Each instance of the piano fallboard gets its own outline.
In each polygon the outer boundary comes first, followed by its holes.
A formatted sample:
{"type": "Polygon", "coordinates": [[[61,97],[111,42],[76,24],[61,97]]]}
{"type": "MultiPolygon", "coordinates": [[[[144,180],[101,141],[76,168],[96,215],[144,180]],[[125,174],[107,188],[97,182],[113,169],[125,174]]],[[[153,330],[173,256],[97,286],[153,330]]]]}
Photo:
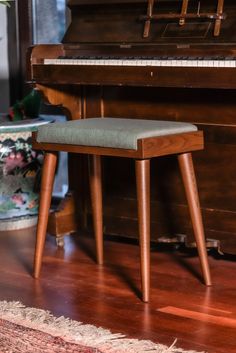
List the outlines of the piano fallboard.
{"type": "Polygon", "coordinates": [[[229,88],[236,89],[236,68],[225,68],[218,67],[216,68],[202,67],[158,67],[143,66],[138,68],[134,66],[110,66],[96,65],[92,66],[82,65],[56,65],[34,64],[32,68],[32,81],[43,84],[51,84],[55,82],[59,84],[99,85],[137,86],[170,87],[199,88],[218,88],[225,89],[229,88]]]}

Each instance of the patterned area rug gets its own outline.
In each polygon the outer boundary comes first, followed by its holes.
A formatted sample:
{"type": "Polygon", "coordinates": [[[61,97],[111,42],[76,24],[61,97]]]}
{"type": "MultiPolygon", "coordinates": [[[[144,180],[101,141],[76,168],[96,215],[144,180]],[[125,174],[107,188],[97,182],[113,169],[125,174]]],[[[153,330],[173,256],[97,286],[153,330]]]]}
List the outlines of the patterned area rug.
{"type": "Polygon", "coordinates": [[[86,325],[63,317],[54,317],[50,312],[38,309],[28,308],[18,302],[12,302],[0,301],[0,353],[146,353],[197,353],[194,351],[186,351],[174,346],[168,347],[148,341],[126,338],[121,334],[114,334],[107,330],[90,325],[86,325]]]}

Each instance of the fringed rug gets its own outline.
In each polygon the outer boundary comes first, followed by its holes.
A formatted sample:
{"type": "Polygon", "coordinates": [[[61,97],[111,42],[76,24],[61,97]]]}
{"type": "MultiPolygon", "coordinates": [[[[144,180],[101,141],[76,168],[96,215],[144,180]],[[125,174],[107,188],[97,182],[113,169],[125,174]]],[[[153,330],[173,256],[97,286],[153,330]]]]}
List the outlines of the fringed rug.
{"type": "Polygon", "coordinates": [[[0,301],[0,353],[146,353],[197,353],[194,351],[186,351],[175,347],[174,344],[170,347],[148,341],[126,338],[121,334],[116,334],[112,333],[108,330],[68,319],[64,317],[54,317],[50,312],[39,309],[32,308],[28,308],[19,302],[12,302],[0,301]]]}

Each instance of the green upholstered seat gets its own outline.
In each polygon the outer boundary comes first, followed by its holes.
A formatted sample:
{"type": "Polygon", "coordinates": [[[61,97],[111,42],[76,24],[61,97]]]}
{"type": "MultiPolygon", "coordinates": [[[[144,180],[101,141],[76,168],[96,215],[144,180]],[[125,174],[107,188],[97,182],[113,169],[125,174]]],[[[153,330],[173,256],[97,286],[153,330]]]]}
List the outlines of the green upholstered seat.
{"type": "Polygon", "coordinates": [[[143,138],[169,135],[195,131],[198,129],[194,124],[172,121],[145,120],[139,119],[102,118],[90,118],[92,119],[75,120],[62,123],[55,123],[39,127],[37,137],[37,142],[52,143],[67,144],[116,148],[130,149],[137,150],[137,140],[143,138]]]}

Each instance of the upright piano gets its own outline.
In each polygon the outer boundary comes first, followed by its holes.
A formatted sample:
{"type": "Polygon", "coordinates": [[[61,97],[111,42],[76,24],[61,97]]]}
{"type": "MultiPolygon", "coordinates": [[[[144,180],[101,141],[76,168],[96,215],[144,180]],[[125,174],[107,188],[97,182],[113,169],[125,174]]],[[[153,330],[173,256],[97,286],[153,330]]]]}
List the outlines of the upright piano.
{"type": "MultiPolygon", "coordinates": [[[[236,4],[234,0],[72,0],[68,0],[67,4],[71,12],[71,22],[60,45],[36,45],[28,50],[28,81],[43,94],[44,98],[51,104],[60,105],[69,119],[83,119],[93,117],[124,117],[184,121],[194,123],[205,133],[205,150],[194,154],[202,209],[208,245],[216,247],[225,253],[236,253],[236,85],[236,4]]],[[[177,166],[170,158],[162,160],[161,158],[152,162],[152,187],[151,191],[152,205],[152,240],[166,242],[185,241],[188,245],[192,245],[191,227],[177,166]]],[[[104,160],[103,168],[104,190],[104,232],[109,235],[137,237],[136,197],[132,162],[125,159],[115,160],[109,157],[104,160]]],[[[86,162],[83,157],[70,156],[70,187],[78,197],[75,205],[68,209],[69,220],[68,227],[74,228],[74,208],[79,216],[80,226],[89,227],[91,223],[91,214],[87,188],[86,162]]]]}

